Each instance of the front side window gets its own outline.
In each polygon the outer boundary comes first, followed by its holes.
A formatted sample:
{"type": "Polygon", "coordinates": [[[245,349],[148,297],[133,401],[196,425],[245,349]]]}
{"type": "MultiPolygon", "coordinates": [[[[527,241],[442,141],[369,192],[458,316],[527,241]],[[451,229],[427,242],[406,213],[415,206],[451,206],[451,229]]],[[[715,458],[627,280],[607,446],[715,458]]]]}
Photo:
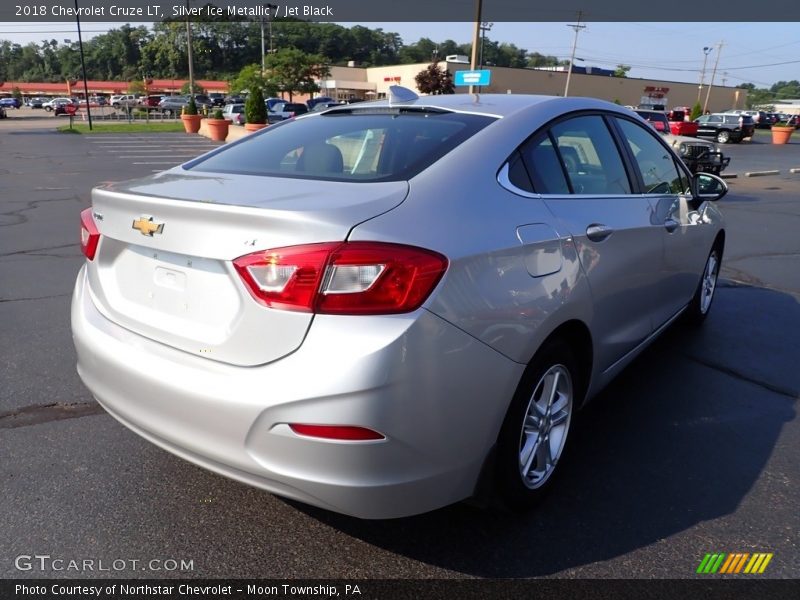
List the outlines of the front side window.
{"type": "Polygon", "coordinates": [[[625,119],[617,119],[623,134],[641,174],[644,186],[644,192],[650,194],[679,194],[685,191],[680,175],[671,152],[666,148],[649,132],[637,124],[625,119]]]}
{"type": "Polygon", "coordinates": [[[610,195],[631,194],[631,187],[621,157],[609,130],[602,116],[596,115],[586,115],[559,122],[552,127],[551,133],[574,194],[610,195]]]}

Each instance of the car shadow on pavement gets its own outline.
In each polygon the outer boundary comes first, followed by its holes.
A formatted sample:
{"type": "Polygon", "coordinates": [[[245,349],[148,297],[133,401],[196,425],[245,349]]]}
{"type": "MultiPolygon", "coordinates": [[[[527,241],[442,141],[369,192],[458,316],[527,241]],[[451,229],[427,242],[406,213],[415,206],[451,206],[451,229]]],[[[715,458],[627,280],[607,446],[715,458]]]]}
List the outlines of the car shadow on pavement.
{"type": "Polygon", "coordinates": [[[776,348],[776,344],[791,343],[792,334],[775,331],[800,331],[800,305],[794,297],[780,292],[744,286],[722,286],[709,319],[699,331],[676,324],[580,413],[571,436],[573,443],[555,488],[534,511],[524,514],[478,509],[462,503],[412,518],[367,522],[286,500],[297,509],[342,532],[388,551],[467,575],[500,578],[544,576],[620,556],[658,542],[706,521],[734,513],[761,475],[785,423],[795,418],[794,400],[800,393],[799,375],[776,370],[748,371],[749,361],[772,362],[771,352],[784,350],[786,364],[800,362],[796,340],[791,348],[776,348]],[[740,321],[756,311],[749,325],[740,321]],[[718,340],[719,332],[726,332],[728,341],[718,340]]]}

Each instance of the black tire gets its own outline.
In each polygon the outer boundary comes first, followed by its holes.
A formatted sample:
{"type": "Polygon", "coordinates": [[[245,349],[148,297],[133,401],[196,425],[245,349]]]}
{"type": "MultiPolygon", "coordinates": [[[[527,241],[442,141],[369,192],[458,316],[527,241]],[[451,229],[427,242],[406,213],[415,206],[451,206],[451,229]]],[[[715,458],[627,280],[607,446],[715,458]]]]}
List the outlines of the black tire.
{"type": "Polygon", "coordinates": [[[729,130],[721,130],[717,132],[716,138],[717,142],[721,144],[725,144],[731,141],[731,136],[729,130]]]}
{"type": "Polygon", "coordinates": [[[697,326],[702,324],[705,320],[710,310],[715,294],[719,272],[722,262],[722,251],[719,244],[715,244],[708,255],[703,272],[695,293],[684,314],[685,320],[688,324],[697,326]]]}
{"type": "Polygon", "coordinates": [[[574,354],[564,341],[556,339],[542,347],[529,365],[519,384],[500,430],[495,458],[495,490],[501,501],[511,509],[522,510],[532,507],[549,491],[559,470],[557,466],[563,459],[575,410],[579,407],[583,388],[574,354]],[[547,384],[555,380],[557,374],[557,394],[545,399],[547,384]]]}

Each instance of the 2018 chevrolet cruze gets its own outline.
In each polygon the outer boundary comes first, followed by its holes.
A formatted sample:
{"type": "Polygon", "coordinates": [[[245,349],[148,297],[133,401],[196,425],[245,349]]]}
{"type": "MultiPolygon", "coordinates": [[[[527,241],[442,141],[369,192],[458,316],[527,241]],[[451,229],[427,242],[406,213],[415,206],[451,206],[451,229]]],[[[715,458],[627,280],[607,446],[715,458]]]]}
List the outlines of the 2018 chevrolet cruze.
{"type": "Polygon", "coordinates": [[[72,323],[80,376],[93,395],[120,422],[151,442],[212,471],[303,502],[366,518],[396,517],[429,511],[491,488],[508,506],[527,507],[550,486],[569,436],[573,414],[680,314],[700,323],[711,307],[725,242],[722,216],[713,202],[728,190],[723,181],[709,174],[692,175],[653,130],[631,111],[600,100],[513,95],[462,95],[419,97],[400,87],[387,100],[336,107],[269,128],[168,171],[142,179],[97,187],[81,219],[81,245],[86,258],[73,292],[72,323]]]}

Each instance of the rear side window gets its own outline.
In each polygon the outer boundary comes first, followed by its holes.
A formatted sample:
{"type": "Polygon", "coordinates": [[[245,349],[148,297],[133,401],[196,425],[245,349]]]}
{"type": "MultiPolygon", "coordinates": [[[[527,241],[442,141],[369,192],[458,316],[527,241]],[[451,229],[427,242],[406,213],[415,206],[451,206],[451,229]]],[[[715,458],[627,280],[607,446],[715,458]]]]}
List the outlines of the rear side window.
{"type": "Polygon", "coordinates": [[[543,194],[566,194],[570,192],[560,159],[550,137],[545,133],[537,136],[525,145],[521,150],[522,157],[532,180],[535,191],[543,194]]]}
{"type": "Polygon", "coordinates": [[[314,178],[345,181],[391,181],[404,180],[412,177],[495,120],[494,117],[453,113],[438,113],[404,109],[376,109],[376,112],[329,113],[269,127],[264,133],[229,147],[189,166],[189,170],[283,177],[314,178]]]}

